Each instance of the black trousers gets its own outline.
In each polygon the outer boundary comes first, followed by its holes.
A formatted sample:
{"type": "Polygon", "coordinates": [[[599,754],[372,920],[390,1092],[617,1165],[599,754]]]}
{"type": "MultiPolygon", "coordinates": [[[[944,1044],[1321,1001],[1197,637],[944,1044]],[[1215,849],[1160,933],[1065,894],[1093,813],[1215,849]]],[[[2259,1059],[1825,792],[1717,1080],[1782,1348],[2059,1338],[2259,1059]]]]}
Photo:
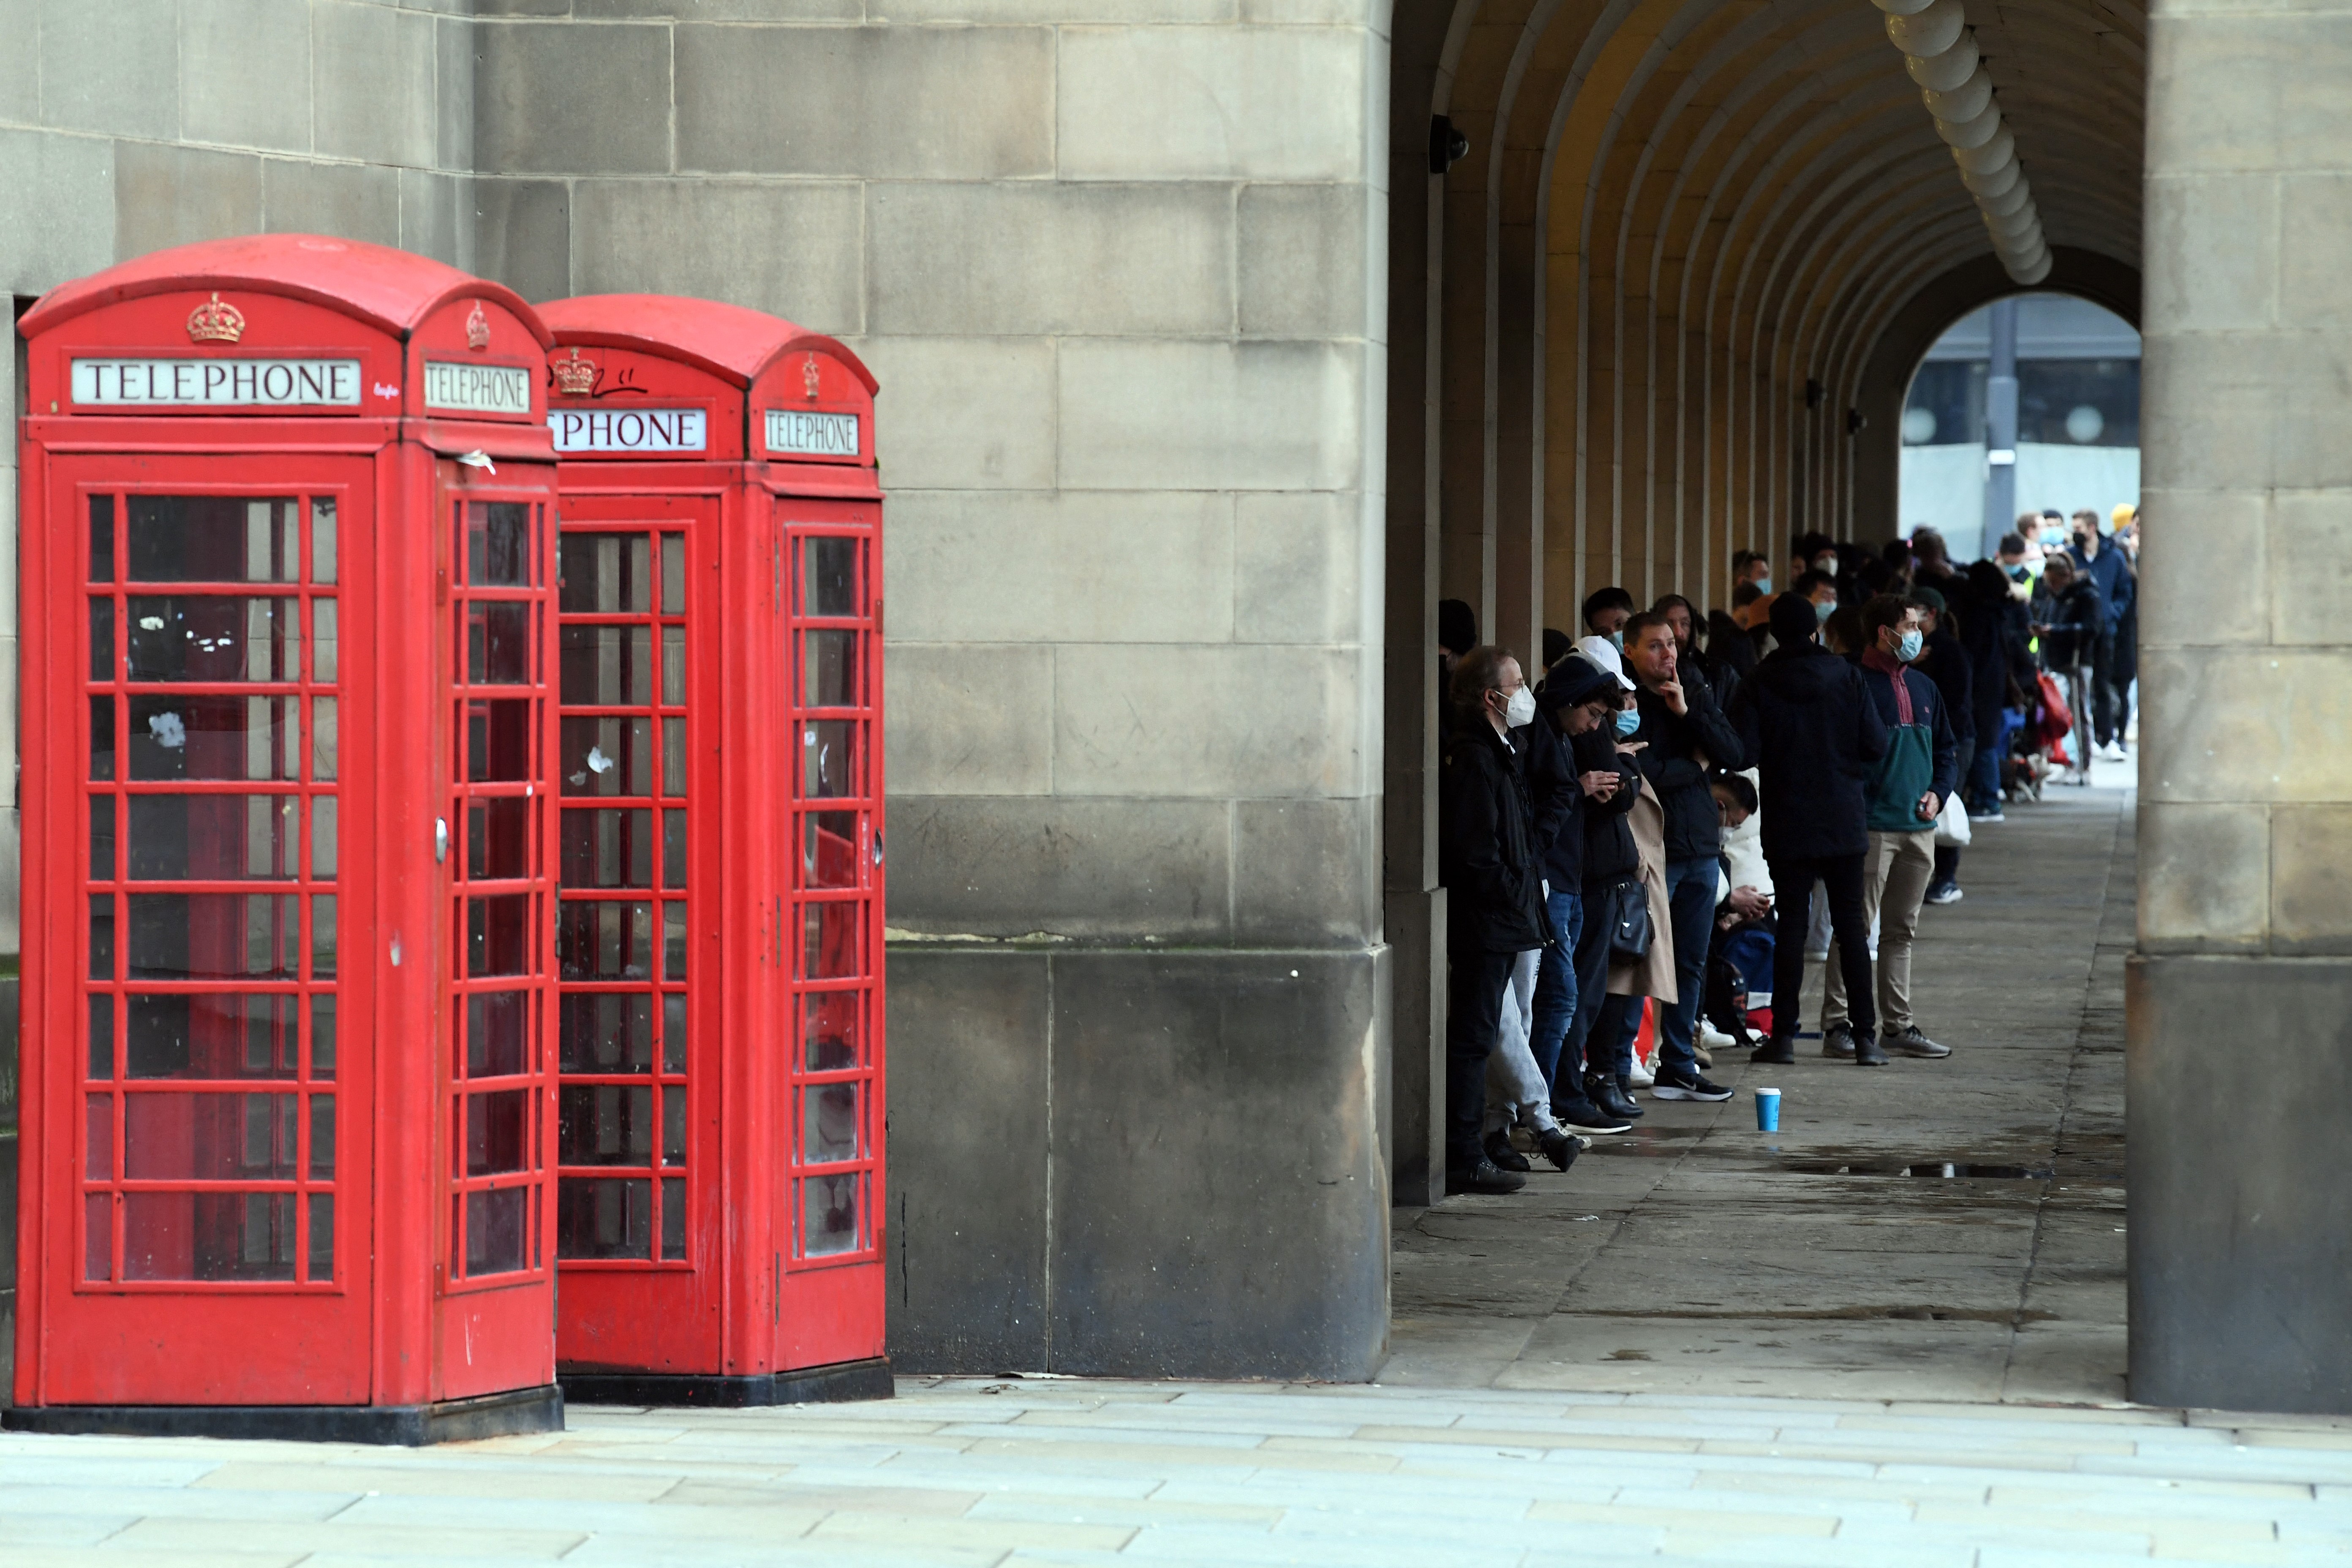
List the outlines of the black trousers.
{"type": "Polygon", "coordinates": [[[2116,649],[2113,633],[2102,632],[2094,645],[2090,680],[2093,728],[2097,743],[2103,747],[2118,738],[2122,726],[2126,697],[2116,677],[2116,649]]]}
{"type": "Polygon", "coordinates": [[[1449,1173],[1467,1173],[1481,1157],[1481,1134],[1485,1106],[1485,1074],[1487,1058],[1496,1042],[1503,996],[1517,955],[1454,947],[1449,953],[1449,999],[1446,1044],[1446,1162],[1449,1173]]]}
{"type": "Polygon", "coordinates": [[[1773,1037],[1793,1039],[1799,1031],[1811,890],[1817,879],[1822,884],[1831,917],[1834,947],[1840,956],[1851,1024],[1858,1037],[1874,1031],[1877,1026],[1867,923],[1864,912],[1864,853],[1843,856],[1782,859],[1767,858],[1776,892],[1776,930],[1774,949],[1773,1037]]]}

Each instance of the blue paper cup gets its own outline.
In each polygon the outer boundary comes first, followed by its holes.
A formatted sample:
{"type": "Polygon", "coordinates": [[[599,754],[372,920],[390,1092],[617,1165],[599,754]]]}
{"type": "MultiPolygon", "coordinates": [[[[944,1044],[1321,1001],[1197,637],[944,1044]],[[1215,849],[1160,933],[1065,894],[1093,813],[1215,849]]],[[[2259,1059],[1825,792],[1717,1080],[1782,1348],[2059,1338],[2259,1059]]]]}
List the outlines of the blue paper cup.
{"type": "Polygon", "coordinates": [[[1757,1125],[1760,1131],[1778,1131],[1780,1125],[1781,1091],[1774,1088],[1759,1088],[1754,1091],[1757,1110],[1757,1125]]]}

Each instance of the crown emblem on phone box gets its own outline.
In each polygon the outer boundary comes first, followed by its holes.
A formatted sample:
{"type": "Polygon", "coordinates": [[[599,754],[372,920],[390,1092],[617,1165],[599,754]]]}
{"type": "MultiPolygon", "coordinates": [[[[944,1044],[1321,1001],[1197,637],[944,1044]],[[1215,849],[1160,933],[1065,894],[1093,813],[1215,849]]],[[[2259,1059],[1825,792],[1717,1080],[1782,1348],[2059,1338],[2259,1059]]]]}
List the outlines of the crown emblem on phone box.
{"type": "Polygon", "coordinates": [[[209,301],[199,305],[191,311],[187,321],[187,331],[191,341],[236,342],[246,327],[245,319],[236,308],[222,301],[215,290],[209,301]]]}
{"type": "Polygon", "coordinates": [[[599,369],[595,362],[580,359],[578,348],[571,349],[571,358],[551,361],[551,370],[557,390],[564,395],[586,395],[593,390],[599,369]]]}

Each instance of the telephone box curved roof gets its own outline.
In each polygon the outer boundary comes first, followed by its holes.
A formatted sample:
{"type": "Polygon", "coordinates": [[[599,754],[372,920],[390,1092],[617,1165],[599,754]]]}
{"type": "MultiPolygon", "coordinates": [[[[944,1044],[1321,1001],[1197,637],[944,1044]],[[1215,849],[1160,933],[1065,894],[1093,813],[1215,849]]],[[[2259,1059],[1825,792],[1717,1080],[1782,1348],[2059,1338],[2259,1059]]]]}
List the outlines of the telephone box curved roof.
{"type": "Polygon", "coordinates": [[[746,387],[780,356],[798,349],[818,349],[850,368],[871,395],[879,385],[860,359],[838,341],[765,312],[721,302],[665,295],[606,294],[552,300],[540,309],[541,317],[560,344],[620,348],[679,359],[746,387]]]}
{"type": "Polygon", "coordinates": [[[192,289],[235,289],[289,297],[341,311],[404,339],[440,305],[454,298],[483,298],[508,310],[530,328],[543,347],[553,344],[540,313],[509,289],[423,256],[362,241],[304,234],[268,234],[200,242],[150,253],[59,286],[42,297],[16,325],[27,339],[89,311],[129,300],[192,289]]]}

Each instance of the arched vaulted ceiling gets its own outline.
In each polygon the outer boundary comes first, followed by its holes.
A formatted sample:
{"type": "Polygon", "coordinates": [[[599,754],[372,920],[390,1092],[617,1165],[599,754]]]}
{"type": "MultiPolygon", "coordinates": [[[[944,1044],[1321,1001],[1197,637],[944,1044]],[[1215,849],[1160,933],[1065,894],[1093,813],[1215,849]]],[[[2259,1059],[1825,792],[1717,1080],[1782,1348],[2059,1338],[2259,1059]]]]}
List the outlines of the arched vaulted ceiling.
{"type": "MultiPolygon", "coordinates": [[[[1994,258],[1990,236],[1875,6],[1860,0],[1400,0],[1394,77],[1399,123],[1443,114],[1471,145],[1419,206],[1399,179],[1396,222],[1428,225],[1426,289],[1397,280],[1396,342],[1428,390],[1425,450],[1405,454],[1397,479],[1421,474],[1440,508],[1442,591],[1492,605],[1497,633],[1525,644],[1541,625],[1570,626],[1581,593],[1602,583],[1720,598],[1732,550],[1769,547],[1777,559],[1797,528],[1872,539],[1892,532],[1896,415],[1912,364],[1943,324],[2013,288],[1994,258]]],[[[2073,289],[2137,318],[2146,11],[2136,0],[1964,0],[2055,259],[2043,289],[2073,289]]]]}

